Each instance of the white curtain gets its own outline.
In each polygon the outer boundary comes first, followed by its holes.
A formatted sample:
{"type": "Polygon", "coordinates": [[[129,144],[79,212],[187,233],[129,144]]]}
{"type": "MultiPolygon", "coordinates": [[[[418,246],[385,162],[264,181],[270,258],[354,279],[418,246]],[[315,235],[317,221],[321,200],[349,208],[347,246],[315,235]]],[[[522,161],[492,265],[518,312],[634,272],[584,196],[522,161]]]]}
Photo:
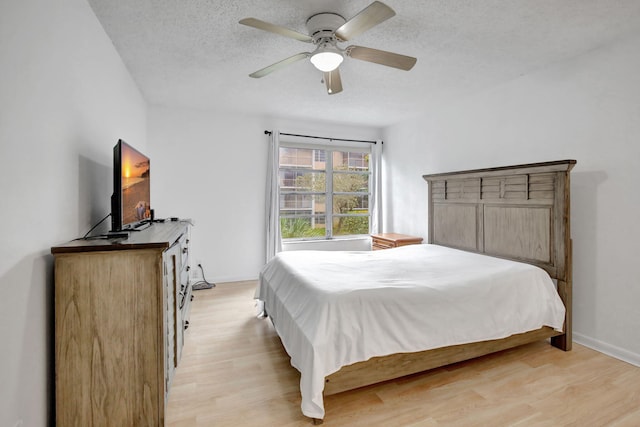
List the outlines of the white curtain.
{"type": "Polygon", "coordinates": [[[382,152],[383,144],[381,140],[377,140],[375,144],[371,147],[371,159],[370,163],[371,171],[371,201],[370,205],[371,215],[371,221],[370,230],[371,234],[376,234],[382,231],[382,211],[381,188],[382,180],[381,176],[382,152]]]}
{"type": "Polygon", "coordinates": [[[279,163],[279,142],[280,134],[278,130],[273,130],[269,138],[269,147],[266,186],[265,216],[266,224],[266,262],[270,261],[276,254],[282,250],[282,242],[280,229],[279,212],[279,185],[278,181],[279,163]]]}

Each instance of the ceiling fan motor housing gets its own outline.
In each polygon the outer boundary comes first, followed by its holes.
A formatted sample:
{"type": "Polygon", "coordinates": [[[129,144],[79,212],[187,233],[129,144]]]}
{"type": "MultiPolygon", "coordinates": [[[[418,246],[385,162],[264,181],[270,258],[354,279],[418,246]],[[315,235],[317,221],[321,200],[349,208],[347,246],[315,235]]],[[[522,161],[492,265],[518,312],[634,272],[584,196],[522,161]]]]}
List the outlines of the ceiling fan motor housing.
{"type": "Polygon", "coordinates": [[[310,35],[313,39],[315,44],[317,44],[325,39],[334,39],[334,32],[347,21],[346,19],[340,15],[333,13],[319,13],[308,18],[306,25],[310,35]]]}

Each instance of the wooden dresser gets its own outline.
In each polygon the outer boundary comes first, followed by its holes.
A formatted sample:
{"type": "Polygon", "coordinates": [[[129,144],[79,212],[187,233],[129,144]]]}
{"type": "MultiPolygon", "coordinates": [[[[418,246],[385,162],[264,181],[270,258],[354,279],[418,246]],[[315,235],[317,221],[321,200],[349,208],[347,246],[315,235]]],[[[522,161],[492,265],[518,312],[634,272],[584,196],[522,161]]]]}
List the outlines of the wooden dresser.
{"type": "Polygon", "coordinates": [[[181,354],[184,330],[187,325],[191,300],[191,289],[188,278],[189,224],[179,221],[154,224],[142,231],[131,233],[128,239],[78,240],[50,249],[55,257],[55,363],[56,425],[63,426],[163,426],[167,396],[173,375],[181,354]]]}
{"type": "Polygon", "coordinates": [[[419,237],[401,234],[393,233],[382,233],[378,234],[372,235],[372,250],[376,250],[393,248],[408,245],[416,244],[420,244],[423,239],[419,237]]]}

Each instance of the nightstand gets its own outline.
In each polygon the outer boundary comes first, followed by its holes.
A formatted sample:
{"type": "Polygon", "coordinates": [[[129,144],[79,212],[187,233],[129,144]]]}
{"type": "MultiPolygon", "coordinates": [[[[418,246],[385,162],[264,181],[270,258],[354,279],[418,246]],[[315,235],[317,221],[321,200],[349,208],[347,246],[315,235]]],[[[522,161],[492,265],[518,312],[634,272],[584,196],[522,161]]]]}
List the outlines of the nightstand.
{"type": "Polygon", "coordinates": [[[393,248],[408,245],[416,244],[420,244],[423,239],[419,237],[402,234],[394,233],[381,233],[370,236],[372,237],[372,250],[377,250],[393,248]]]}

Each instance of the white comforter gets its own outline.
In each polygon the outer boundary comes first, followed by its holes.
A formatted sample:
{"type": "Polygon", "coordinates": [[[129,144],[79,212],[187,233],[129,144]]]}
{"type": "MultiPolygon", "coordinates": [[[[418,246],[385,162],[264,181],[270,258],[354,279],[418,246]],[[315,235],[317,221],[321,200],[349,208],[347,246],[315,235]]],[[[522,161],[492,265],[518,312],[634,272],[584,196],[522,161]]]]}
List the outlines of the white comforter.
{"type": "Polygon", "coordinates": [[[258,298],[263,301],[294,367],[301,372],[302,411],[307,417],[324,418],[323,400],[324,378],[344,366],[374,357],[403,352],[412,352],[465,343],[501,338],[547,326],[562,331],[565,309],[548,274],[543,270],[534,266],[466,252],[435,245],[412,245],[394,249],[366,252],[295,251],[280,253],[262,269],[257,292],[258,298]]]}

